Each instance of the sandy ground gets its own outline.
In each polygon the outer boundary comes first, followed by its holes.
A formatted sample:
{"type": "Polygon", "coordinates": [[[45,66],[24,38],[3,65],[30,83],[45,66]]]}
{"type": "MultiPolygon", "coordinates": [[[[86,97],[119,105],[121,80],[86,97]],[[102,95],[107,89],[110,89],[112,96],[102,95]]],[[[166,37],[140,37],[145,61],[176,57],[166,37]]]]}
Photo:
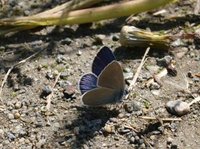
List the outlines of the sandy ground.
{"type": "MultiPolygon", "coordinates": [[[[18,33],[12,36],[1,38],[0,43],[0,77],[2,81],[11,66],[24,59],[36,52],[41,51],[36,57],[17,67],[11,72],[3,89],[2,95],[0,118],[1,122],[0,129],[0,148],[10,149],[17,148],[23,149],[36,148],[82,148],[86,149],[123,148],[178,148],[185,149],[189,148],[194,149],[199,148],[200,144],[200,113],[199,115],[200,104],[197,103],[191,106],[191,112],[181,117],[182,121],[169,121],[161,123],[160,118],[181,118],[168,113],[165,108],[166,102],[170,100],[181,100],[189,103],[196,97],[200,95],[200,78],[189,74],[200,73],[200,61],[199,40],[198,36],[191,39],[175,40],[177,44],[169,51],[158,48],[151,49],[148,55],[148,59],[143,67],[135,86],[128,99],[124,100],[124,105],[120,106],[116,104],[103,107],[86,107],[81,104],[81,95],[78,89],[78,84],[79,80],[82,75],[91,71],[92,62],[99,49],[104,45],[111,47],[117,59],[121,64],[123,69],[127,88],[141,61],[146,48],[137,48],[139,47],[128,48],[122,47],[119,42],[119,36],[121,28],[126,24],[126,18],[121,18],[100,23],[59,27],[49,27],[18,33]],[[151,77],[158,65],[158,61],[166,56],[171,56],[177,61],[177,76],[173,77],[169,76],[164,77],[164,82],[163,86],[159,88],[159,94],[155,95],[153,91],[148,88],[144,87],[144,83],[151,77]],[[54,93],[51,99],[50,111],[46,109],[47,94],[52,91],[52,87],[59,72],[61,74],[56,85],[53,89],[54,93]],[[156,117],[158,119],[152,121],[141,119],[140,116],[156,117]],[[190,93],[180,92],[188,84],[190,93]]],[[[165,7],[166,13],[156,16],[152,14],[162,9],[136,15],[131,24],[137,27],[145,29],[150,29],[154,31],[167,31],[173,35],[190,32],[199,23],[199,19],[193,12],[195,7],[196,1],[182,1],[179,3],[165,7]]],[[[15,10],[11,11],[11,3],[16,8],[23,6],[18,15],[27,15],[53,6],[55,4],[50,2],[47,6],[40,7],[42,1],[38,1],[33,8],[32,3],[18,0],[18,3],[9,1],[5,10],[1,17],[16,15],[15,10]]]]}

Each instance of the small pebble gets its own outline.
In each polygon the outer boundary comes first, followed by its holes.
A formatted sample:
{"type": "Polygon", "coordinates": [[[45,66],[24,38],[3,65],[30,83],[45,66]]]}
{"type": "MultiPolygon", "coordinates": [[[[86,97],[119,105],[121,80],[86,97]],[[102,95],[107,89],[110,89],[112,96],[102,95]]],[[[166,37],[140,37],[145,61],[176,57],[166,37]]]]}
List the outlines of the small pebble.
{"type": "Polygon", "coordinates": [[[138,103],[136,102],[134,102],[130,104],[124,104],[124,108],[128,113],[132,113],[134,111],[139,111],[140,109],[140,107],[138,103]]]}
{"type": "Polygon", "coordinates": [[[10,141],[14,141],[16,137],[15,136],[13,133],[9,132],[8,131],[7,136],[10,141]]]}
{"type": "Polygon", "coordinates": [[[114,133],[114,131],[113,126],[106,124],[108,125],[105,125],[103,129],[105,131],[103,132],[110,133],[114,133]]]}
{"type": "Polygon", "coordinates": [[[96,45],[101,44],[102,44],[104,39],[105,39],[106,36],[102,34],[98,34],[100,35],[95,35],[95,43],[96,45]]]}
{"type": "Polygon", "coordinates": [[[76,54],[77,56],[81,56],[82,54],[82,53],[79,49],[78,52],[76,54]]]}
{"type": "Polygon", "coordinates": [[[156,136],[155,135],[151,135],[150,138],[151,140],[155,140],[156,138],[156,136]]]}
{"type": "Polygon", "coordinates": [[[175,47],[184,46],[184,42],[180,39],[179,39],[175,40],[175,41],[171,43],[171,46],[175,47]]]}
{"type": "Polygon", "coordinates": [[[44,86],[41,94],[41,97],[45,97],[52,93],[52,90],[50,86],[44,86]]]}
{"type": "Polygon", "coordinates": [[[166,66],[168,66],[171,62],[173,59],[174,58],[168,55],[162,58],[158,58],[156,59],[159,65],[166,66]]]}
{"type": "Polygon", "coordinates": [[[25,139],[24,138],[20,138],[19,140],[20,144],[24,144],[25,139]]]}
{"type": "Polygon", "coordinates": [[[135,136],[135,141],[138,143],[140,139],[139,136],[135,136]]]}
{"type": "Polygon", "coordinates": [[[188,77],[190,78],[194,78],[194,77],[191,71],[190,70],[187,74],[188,77]]]}
{"type": "Polygon", "coordinates": [[[15,83],[13,87],[13,90],[16,91],[20,90],[19,84],[17,84],[15,83]]]}
{"type": "Polygon", "coordinates": [[[167,144],[171,144],[173,141],[174,140],[170,137],[168,137],[167,140],[167,144]]]}
{"type": "Polygon", "coordinates": [[[131,137],[129,141],[130,141],[131,144],[134,144],[135,142],[135,137],[131,137]]]}
{"type": "Polygon", "coordinates": [[[174,100],[176,101],[171,101],[167,102],[166,107],[167,111],[172,114],[174,115],[181,116],[186,114],[190,112],[190,107],[188,103],[178,100],[174,100]]]}
{"type": "Polygon", "coordinates": [[[188,48],[184,47],[182,48],[181,49],[177,54],[176,54],[178,58],[182,58],[188,51],[188,48]]]}
{"type": "Polygon", "coordinates": [[[124,73],[124,78],[125,80],[129,80],[133,78],[133,73],[131,72],[127,73],[124,73]]]}
{"type": "Polygon", "coordinates": [[[113,41],[118,41],[119,40],[119,36],[117,35],[113,35],[112,38],[113,41]]]}
{"type": "Polygon", "coordinates": [[[151,73],[154,73],[159,71],[160,67],[156,65],[148,65],[146,66],[147,70],[151,73]]]}
{"type": "Polygon", "coordinates": [[[126,116],[122,113],[121,113],[117,116],[120,118],[124,118],[126,116]]]}
{"type": "Polygon", "coordinates": [[[21,114],[20,116],[20,113],[16,112],[15,114],[14,112],[14,118],[16,119],[20,118],[21,114]]]}
{"type": "Polygon", "coordinates": [[[122,70],[126,73],[132,72],[130,71],[132,70],[128,67],[126,67],[122,70]]]}
{"type": "MultiPolygon", "coordinates": [[[[147,148],[145,144],[146,143],[141,143],[140,148],[141,149],[146,149],[147,148]]],[[[142,142],[144,142],[143,139],[142,140],[141,138],[142,142]]]]}
{"type": "Polygon", "coordinates": [[[15,103],[15,108],[18,109],[22,107],[22,103],[19,101],[15,103]]]}
{"type": "Polygon", "coordinates": [[[61,44],[67,44],[67,45],[71,44],[72,40],[69,38],[65,38],[67,39],[63,39],[61,42],[61,44]]]}
{"type": "Polygon", "coordinates": [[[161,133],[161,131],[157,130],[153,131],[152,130],[152,135],[160,135],[161,133]]]}
{"type": "Polygon", "coordinates": [[[62,72],[60,76],[61,79],[68,79],[66,78],[70,75],[66,72],[62,72]]]}
{"type": "Polygon", "coordinates": [[[56,62],[59,64],[64,63],[65,64],[67,60],[67,58],[62,55],[58,55],[56,59],[56,62]]]}
{"type": "Polygon", "coordinates": [[[151,90],[151,93],[154,95],[158,96],[159,95],[161,90],[151,90]]]}
{"type": "Polygon", "coordinates": [[[54,77],[52,73],[51,72],[47,72],[46,77],[48,79],[53,79],[54,77]]]}
{"type": "Polygon", "coordinates": [[[9,112],[8,117],[10,120],[14,119],[14,116],[11,112],[10,114],[9,112]]]}
{"type": "Polygon", "coordinates": [[[154,83],[151,83],[150,88],[149,86],[150,90],[159,90],[161,86],[157,83],[156,82],[152,82],[154,83]]]}
{"type": "Polygon", "coordinates": [[[89,145],[84,144],[83,147],[83,149],[91,149],[87,146],[89,145]]]}
{"type": "Polygon", "coordinates": [[[130,132],[132,130],[124,128],[119,128],[118,131],[120,134],[125,134],[130,132]]]}
{"type": "Polygon", "coordinates": [[[63,93],[66,99],[73,98],[71,97],[75,94],[76,88],[74,86],[70,85],[69,85],[64,89],[63,93]]]}

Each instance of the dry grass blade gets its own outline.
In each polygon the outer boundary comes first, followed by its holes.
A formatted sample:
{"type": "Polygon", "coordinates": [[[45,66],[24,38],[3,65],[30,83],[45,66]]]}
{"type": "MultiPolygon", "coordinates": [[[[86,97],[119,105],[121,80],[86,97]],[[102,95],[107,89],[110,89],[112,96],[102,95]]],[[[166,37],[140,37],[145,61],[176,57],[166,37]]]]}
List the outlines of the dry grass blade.
{"type": "MultiPolygon", "coordinates": [[[[171,121],[180,121],[183,119],[179,118],[161,118],[160,120],[164,122],[171,121]]],[[[154,117],[143,116],[139,117],[146,120],[158,120],[158,118],[154,117]]]]}
{"type": "MultiPolygon", "coordinates": [[[[101,7],[78,10],[68,12],[66,9],[61,11],[60,12],[51,14],[47,16],[45,12],[45,16],[36,16],[38,15],[27,17],[22,17],[11,19],[1,19],[0,22],[0,27],[4,27],[6,26],[12,28],[13,28],[21,26],[25,28],[33,28],[38,26],[59,25],[67,25],[88,23],[102,20],[120,17],[143,12],[151,10],[167,4],[173,2],[178,1],[176,0],[134,0],[130,1],[127,1],[120,3],[110,5],[101,7]]],[[[0,35],[3,35],[2,30],[0,30],[0,35]]]]}
{"type": "Polygon", "coordinates": [[[189,103],[189,107],[190,106],[195,103],[200,102],[200,96],[197,97],[189,103]]]}
{"type": "Polygon", "coordinates": [[[50,110],[51,102],[51,98],[52,98],[54,93],[53,89],[54,89],[57,83],[59,78],[60,78],[61,73],[59,73],[56,78],[54,83],[52,87],[52,90],[51,95],[50,93],[47,97],[47,103],[46,107],[48,111],[50,110]]]}
{"type": "MultiPolygon", "coordinates": [[[[128,92],[130,92],[133,88],[135,84],[141,70],[143,65],[144,65],[146,57],[150,49],[149,46],[146,50],[144,55],[138,68],[137,69],[137,70],[133,78],[133,80],[132,80],[128,89],[128,92]]],[[[125,98],[126,100],[129,96],[129,93],[128,93],[125,98]]]]}

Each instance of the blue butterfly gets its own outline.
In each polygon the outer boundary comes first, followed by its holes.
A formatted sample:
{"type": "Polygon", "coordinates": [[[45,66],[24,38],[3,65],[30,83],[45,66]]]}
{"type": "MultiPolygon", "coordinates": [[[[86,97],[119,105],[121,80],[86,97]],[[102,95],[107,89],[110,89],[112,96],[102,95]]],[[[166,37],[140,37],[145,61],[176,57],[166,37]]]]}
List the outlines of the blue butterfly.
{"type": "Polygon", "coordinates": [[[125,85],[123,73],[122,69],[120,65],[116,60],[115,57],[112,52],[108,47],[104,46],[100,50],[97,54],[93,62],[92,67],[92,73],[89,73],[82,76],[79,83],[79,87],[82,94],[82,100],[83,104],[90,106],[98,106],[115,103],[121,99],[124,93],[125,87],[125,85]]]}

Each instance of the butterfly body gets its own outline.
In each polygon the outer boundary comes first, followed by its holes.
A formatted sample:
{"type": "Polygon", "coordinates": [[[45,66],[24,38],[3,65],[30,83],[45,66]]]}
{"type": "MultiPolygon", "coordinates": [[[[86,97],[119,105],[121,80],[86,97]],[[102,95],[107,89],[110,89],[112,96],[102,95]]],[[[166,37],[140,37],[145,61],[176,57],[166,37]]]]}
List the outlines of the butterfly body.
{"type": "Polygon", "coordinates": [[[80,90],[83,95],[82,96],[82,100],[83,104],[90,106],[98,106],[115,103],[119,101],[122,97],[124,93],[124,90],[125,86],[123,74],[122,69],[119,63],[119,62],[116,61],[114,56],[111,50],[107,47],[103,47],[98,53],[93,62],[92,69],[92,73],[86,74],[81,77],[79,84],[80,90]]]}

